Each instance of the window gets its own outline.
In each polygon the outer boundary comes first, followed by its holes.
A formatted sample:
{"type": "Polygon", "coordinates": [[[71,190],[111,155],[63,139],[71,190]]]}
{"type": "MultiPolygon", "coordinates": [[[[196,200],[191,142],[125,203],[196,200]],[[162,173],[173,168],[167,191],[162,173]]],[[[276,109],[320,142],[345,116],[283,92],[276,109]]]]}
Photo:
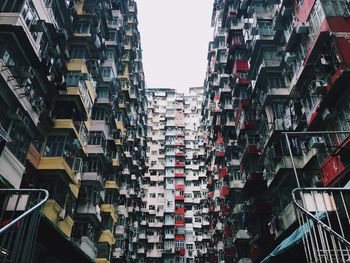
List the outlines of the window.
{"type": "Polygon", "coordinates": [[[162,243],[156,243],[156,249],[162,249],[162,243]]]}
{"type": "Polygon", "coordinates": [[[104,135],[103,132],[99,131],[95,131],[97,132],[91,132],[89,138],[89,144],[92,145],[98,145],[102,146],[105,151],[106,145],[106,140],[104,135]]]}
{"type": "Polygon", "coordinates": [[[43,154],[44,157],[48,157],[63,156],[63,153],[66,141],[66,136],[49,136],[46,143],[43,154]]]}
{"type": "Polygon", "coordinates": [[[108,114],[106,110],[106,109],[101,108],[97,108],[94,113],[93,116],[93,120],[107,120],[108,118],[108,114]]]}
{"type": "Polygon", "coordinates": [[[185,219],[185,223],[189,223],[192,224],[192,217],[186,217],[185,219]]]}
{"type": "Polygon", "coordinates": [[[100,170],[99,160],[95,159],[89,159],[86,163],[85,161],[84,172],[99,172],[100,170]]]}
{"type": "Polygon", "coordinates": [[[109,40],[114,41],[116,41],[117,37],[117,33],[115,32],[110,32],[109,35],[109,40]]]}
{"type": "Polygon", "coordinates": [[[285,79],[282,75],[277,73],[278,74],[269,74],[269,77],[268,75],[267,80],[269,88],[274,89],[278,88],[282,88],[286,87],[286,83],[285,79]]]}
{"type": "Polygon", "coordinates": [[[184,241],[180,240],[176,240],[176,244],[175,242],[176,248],[183,248],[185,245],[184,241]]]}
{"type": "Polygon", "coordinates": [[[195,217],[195,222],[197,223],[201,223],[202,221],[200,217],[195,217]]]}
{"type": "Polygon", "coordinates": [[[6,66],[10,66],[10,67],[15,65],[14,61],[12,57],[8,51],[6,49],[3,54],[2,59],[4,63],[6,66]]]}
{"type": "Polygon", "coordinates": [[[13,127],[11,129],[10,134],[9,134],[13,141],[8,146],[12,153],[16,156],[19,161],[23,164],[25,163],[28,150],[29,146],[30,140],[29,136],[28,136],[25,128],[21,127],[17,124],[14,123],[13,127]]]}
{"type": "Polygon", "coordinates": [[[105,78],[113,78],[114,76],[112,69],[113,68],[107,67],[103,67],[102,70],[102,76],[105,78]]]}
{"type": "Polygon", "coordinates": [[[90,25],[89,23],[85,23],[79,22],[81,23],[76,23],[75,28],[75,32],[80,33],[89,33],[90,31],[90,25]]]}
{"type": "Polygon", "coordinates": [[[112,19],[108,21],[108,24],[111,25],[117,25],[118,23],[118,17],[112,17],[112,19]]]}
{"type": "Polygon", "coordinates": [[[274,34],[272,21],[260,21],[258,22],[259,34],[265,36],[270,36],[274,34]]]}
{"type": "Polygon", "coordinates": [[[66,79],[66,81],[67,85],[73,87],[77,87],[80,81],[81,77],[81,72],[68,72],[66,79]]]}
{"type": "Polygon", "coordinates": [[[114,51],[106,51],[106,55],[107,59],[112,60],[114,59],[114,51]]]}
{"type": "Polygon", "coordinates": [[[164,249],[167,250],[171,250],[173,247],[174,243],[171,241],[165,241],[164,244],[164,249]]]}
{"type": "Polygon", "coordinates": [[[349,9],[348,2],[343,0],[323,0],[322,3],[325,14],[327,17],[330,16],[342,16],[349,17],[350,14],[349,9]]]}
{"type": "Polygon", "coordinates": [[[98,88],[97,93],[97,97],[100,98],[109,98],[109,89],[107,88],[98,88]]]}
{"type": "Polygon", "coordinates": [[[71,58],[76,59],[82,59],[86,58],[86,50],[83,48],[73,47],[75,48],[72,48],[71,54],[71,58]]]}
{"type": "MultiPolygon", "coordinates": [[[[35,8],[32,2],[31,1],[25,3],[22,13],[23,19],[24,17],[25,22],[29,29],[31,28],[31,26],[39,20],[39,17],[35,8]]],[[[36,41],[38,37],[38,32],[34,32],[34,31],[30,33],[35,41],[36,41]]]]}
{"type": "Polygon", "coordinates": [[[189,250],[193,250],[193,244],[186,244],[186,249],[189,250]]]}
{"type": "Polygon", "coordinates": [[[178,221],[183,221],[184,219],[183,214],[176,214],[175,216],[175,220],[178,221]]]}

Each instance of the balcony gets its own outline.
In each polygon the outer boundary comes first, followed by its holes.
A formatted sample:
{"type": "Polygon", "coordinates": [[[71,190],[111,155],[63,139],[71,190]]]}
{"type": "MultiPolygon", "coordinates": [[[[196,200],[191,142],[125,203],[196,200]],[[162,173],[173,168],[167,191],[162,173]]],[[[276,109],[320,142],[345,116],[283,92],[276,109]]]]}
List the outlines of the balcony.
{"type": "Polygon", "coordinates": [[[241,99],[239,102],[238,108],[236,114],[235,121],[235,125],[238,126],[239,121],[241,117],[242,111],[243,113],[244,108],[249,107],[247,106],[251,105],[251,101],[248,99],[241,99]]]}
{"type": "Polygon", "coordinates": [[[233,244],[234,244],[239,241],[242,240],[250,240],[252,237],[250,233],[249,234],[248,230],[239,229],[234,235],[233,238],[233,244]]]}
{"type": "Polygon", "coordinates": [[[23,174],[25,170],[25,166],[21,163],[7,146],[5,146],[0,156],[0,172],[1,176],[0,177],[3,176],[13,187],[18,188],[19,188],[21,183],[23,174]]]}
{"type": "Polygon", "coordinates": [[[175,195],[175,200],[178,201],[184,201],[185,199],[184,195],[175,195]]]}
{"type": "Polygon", "coordinates": [[[84,181],[97,184],[100,190],[101,189],[103,188],[103,180],[101,175],[97,172],[83,172],[81,176],[81,180],[84,181]]]}
{"type": "Polygon", "coordinates": [[[226,167],[222,168],[220,168],[220,178],[219,176],[220,179],[227,176],[228,172],[228,168],[226,167]]]}
{"type": "Polygon", "coordinates": [[[345,166],[341,159],[339,155],[331,155],[322,163],[320,168],[321,170],[321,179],[324,186],[328,186],[345,170],[345,166]]]}
{"type": "Polygon", "coordinates": [[[108,180],[106,181],[104,187],[105,185],[106,190],[118,190],[119,188],[117,182],[113,180],[108,180]]]}
{"type": "Polygon", "coordinates": [[[54,200],[53,199],[49,199],[45,204],[43,210],[43,214],[53,223],[63,232],[65,236],[69,238],[71,235],[72,230],[74,222],[72,218],[69,216],[64,216],[64,218],[60,217],[60,212],[61,214],[62,209],[58,203],[54,200]]]}
{"type": "Polygon", "coordinates": [[[160,236],[158,235],[147,235],[148,244],[149,243],[156,243],[160,242],[160,236]]]}
{"type": "Polygon", "coordinates": [[[117,155],[115,156],[113,156],[112,159],[112,163],[113,167],[120,167],[120,163],[121,165],[120,161],[120,157],[117,155]]]}
{"type": "Polygon", "coordinates": [[[175,249],[173,246],[172,248],[168,248],[164,249],[164,252],[162,253],[169,254],[174,254],[175,253],[175,249]]]}
{"type": "Polygon", "coordinates": [[[184,248],[178,248],[177,251],[179,255],[184,256],[186,252],[186,249],[184,248]]]}
{"type": "MultiPolygon", "coordinates": [[[[229,207],[225,205],[221,207],[221,214],[224,216],[228,215],[232,213],[232,209],[229,207]]],[[[215,211],[220,208],[218,207],[219,206],[215,207],[215,211]]]]}
{"type": "Polygon", "coordinates": [[[102,204],[101,207],[101,212],[108,213],[109,213],[112,218],[114,223],[117,222],[118,216],[115,209],[114,205],[108,204],[102,204]]]}
{"type": "Polygon", "coordinates": [[[249,64],[247,60],[236,60],[234,64],[233,71],[234,75],[236,73],[244,73],[248,72],[249,68],[249,64]]]}
{"type": "Polygon", "coordinates": [[[281,231],[277,231],[276,234],[276,238],[278,237],[286,231],[291,226],[297,221],[296,213],[294,208],[294,204],[293,201],[291,201],[284,207],[282,211],[279,215],[278,217],[281,221],[282,225],[283,226],[281,231]]]}
{"type": "Polygon", "coordinates": [[[94,260],[96,259],[98,249],[97,248],[95,245],[96,244],[92,241],[86,236],[82,236],[77,242],[77,243],[81,250],[91,258],[94,260]]]}
{"type": "Polygon", "coordinates": [[[185,176],[185,175],[182,171],[182,173],[177,172],[177,174],[175,171],[175,177],[178,178],[184,178],[185,176]]]}
{"type": "Polygon", "coordinates": [[[97,219],[100,223],[102,219],[100,215],[100,207],[97,205],[95,205],[91,202],[85,202],[87,203],[82,203],[78,205],[77,209],[77,213],[81,214],[92,215],[96,216],[97,219]]]}
{"type": "Polygon", "coordinates": [[[137,251],[138,254],[145,254],[145,248],[138,248],[137,251]]]}
{"type": "Polygon", "coordinates": [[[77,145],[77,147],[82,147],[86,151],[85,147],[87,144],[87,140],[88,136],[86,127],[84,122],[82,121],[74,121],[71,119],[56,119],[54,122],[54,126],[53,128],[57,130],[71,130],[79,141],[80,145],[77,145]]]}
{"type": "Polygon", "coordinates": [[[117,225],[115,228],[115,235],[119,236],[123,236],[124,238],[126,237],[126,233],[125,228],[123,225],[117,225]]]}
{"type": "Polygon", "coordinates": [[[146,255],[147,258],[162,258],[162,252],[164,252],[160,249],[154,249],[150,250],[147,250],[146,255]]]}
{"type": "Polygon", "coordinates": [[[110,230],[104,230],[101,234],[101,235],[98,241],[100,243],[107,243],[111,246],[113,246],[114,245],[116,241],[113,235],[110,230]]]}
{"type": "Polygon", "coordinates": [[[185,226],[185,222],[182,220],[178,220],[180,221],[175,221],[175,226],[178,227],[184,227],[185,226]]]}
{"type": "Polygon", "coordinates": [[[231,189],[227,186],[223,186],[220,191],[220,197],[225,197],[229,196],[230,190],[231,189]]]}
{"type": "Polygon", "coordinates": [[[45,173],[45,174],[62,175],[67,178],[72,183],[76,185],[78,185],[78,179],[76,175],[75,171],[73,171],[73,164],[74,160],[69,159],[69,160],[63,157],[41,157],[40,162],[38,168],[38,170],[45,173]]]}

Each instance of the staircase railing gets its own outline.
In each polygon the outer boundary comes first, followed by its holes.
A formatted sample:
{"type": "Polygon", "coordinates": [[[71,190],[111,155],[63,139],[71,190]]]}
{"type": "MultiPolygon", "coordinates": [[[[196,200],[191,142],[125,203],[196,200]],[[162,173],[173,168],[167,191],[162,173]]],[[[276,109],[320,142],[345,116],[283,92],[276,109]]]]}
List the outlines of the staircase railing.
{"type": "Polygon", "coordinates": [[[297,217],[300,225],[304,231],[302,238],[307,262],[312,263],[339,263],[350,262],[350,244],[349,240],[350,236],[350,189],[338,188],[299,188],[294,190],[292,194],[297,213],[297,217]]]}
{"type": "Polygon", "coordinates": [[[0,262],[7,263],[29,263],[33,261],[34,252],[40,219],[40,212],[43,205],[47,200],[49,196],[48,191],[43,189],[0,189],[0,262]]]}

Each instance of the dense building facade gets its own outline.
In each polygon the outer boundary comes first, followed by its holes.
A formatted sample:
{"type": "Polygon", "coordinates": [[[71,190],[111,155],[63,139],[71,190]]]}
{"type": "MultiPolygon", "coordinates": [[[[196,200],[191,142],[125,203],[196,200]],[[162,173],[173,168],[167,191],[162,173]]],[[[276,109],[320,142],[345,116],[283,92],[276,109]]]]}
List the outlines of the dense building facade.
{"type": "Polygon", "coordinates": [[[137,28],[137,6],[134,0],[101,0],[97,1],[83,0],[68,1],[42,0],[1,1],[0,8],[0,166],[1,187],[16,188],[41,188],[49,190],[49,200],[45,203],[42,211],[37,240],[32,246],[34,253],[33,262],[124,262],[136,259],[138,219],[141,207],[140,185],[141,177],[145,171],[146,100],[139,32],[137,28]]]}
{"type": "Polygon", "coordinates": [[[202,225],[202,210],[207,193],[206,184],[206,176],[204,168],[204,147],[203,140],[199,140],[201,112],[203,97],[203,88],[190,88],[190,95],[179,94],[173,89],[147,89],[148,111],[147,147],[148,173],[144,176],[143,193],[143,206],[144,210],[143,219],[144,227],[139,231],[148,235],[142,247],[148,262],[158,261],[163,262],[194,262],[199,253],[204,252],[202,225]]]}
{"type": "MultiPolygon", "coordinates": [[[[215,0],[212,21],[214,29],[214,40],[209,44],[208,59],[208,69],[205,85],[206,96],[203,108],[203,123],[206,127],[205,143],[208,180],[208,194],[211,242],[209,246],[207,260],[214,262],[260,262],[298,226],[297,217],[293,207],[292,190],[297,187],[334,186],[342,187],[349,181],[346,145],[348,144],[348,133],[332,134],[328,131],[349,131],[348,118],[349,110],[348,81],[349,53],[347,40],[350,30],[349,21],[349,6],[347,1],[309,0],[295,1],[215,0]],[[327,134],[292,134],[287,141],[284,135],[285,131],[327,131],[327,134]]],[[[305,262],[304,250],[301,242],[276,256],[275,262],[305,262]]]]}

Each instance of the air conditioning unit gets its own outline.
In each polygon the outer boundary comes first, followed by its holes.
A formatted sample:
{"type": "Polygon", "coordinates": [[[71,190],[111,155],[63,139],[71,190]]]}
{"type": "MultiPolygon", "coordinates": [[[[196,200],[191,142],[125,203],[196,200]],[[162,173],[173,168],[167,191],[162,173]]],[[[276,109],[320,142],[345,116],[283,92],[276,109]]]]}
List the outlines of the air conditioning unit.
{"type": "Polygon", "coordinates": [[[290,52],[286,52],[284,58],[284,60],[287,64],[295,61],[296,57],[294,53],[290,52]]]}
{"type": "Polygon", "coordinates": [[[309,22],[295,22],[295,29],[297,34],[303,34],[308,33],[309,29],[309,22]]]}

